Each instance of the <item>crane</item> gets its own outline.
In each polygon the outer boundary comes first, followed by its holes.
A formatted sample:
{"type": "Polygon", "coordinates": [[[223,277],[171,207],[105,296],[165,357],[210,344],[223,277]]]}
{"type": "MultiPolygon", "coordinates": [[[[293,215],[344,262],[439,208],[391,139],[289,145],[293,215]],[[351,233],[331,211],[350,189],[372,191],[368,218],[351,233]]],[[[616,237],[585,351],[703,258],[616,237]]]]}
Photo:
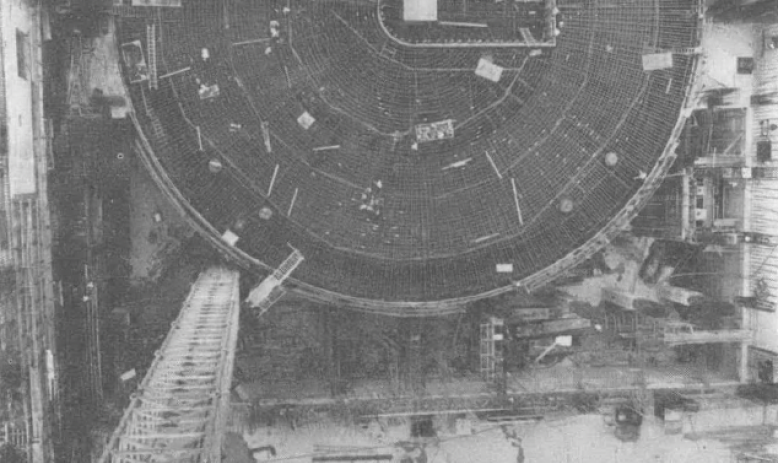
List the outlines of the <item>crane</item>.
{"type": "MultiPolygon", "coordinates": [[[[101,455],[100,463],[172,462],[191,463],[221,463],[222,440],[230,409],[230,392],[239,325],[239,272],[215,266],[202,272],[193,285],[178,316],[136,392],[132,394],[129,405],[101,455]]],[[[247,302],[262,314],[279,298],[278,293],[283,291],[281,284],[304,259],[300,252],[296,250],[252,292],[247,302]]]]}

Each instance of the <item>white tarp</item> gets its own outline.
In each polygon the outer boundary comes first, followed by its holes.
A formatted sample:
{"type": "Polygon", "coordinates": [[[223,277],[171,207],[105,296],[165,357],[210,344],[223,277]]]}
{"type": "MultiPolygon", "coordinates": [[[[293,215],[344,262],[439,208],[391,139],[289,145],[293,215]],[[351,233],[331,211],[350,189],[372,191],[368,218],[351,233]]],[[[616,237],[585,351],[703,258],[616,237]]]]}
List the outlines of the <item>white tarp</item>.
{"type": "Polygon", "coordinates": [[[240,237],[236,234],[230,230],[226,230],[222,236],[223,241],[224,241],[231,246],[235,246],[235,245],[238,241],[240,237]]]}
{"type": "Polygon", "coordinates": [[[313,124],[315,122],[315,118],[306,111],[298,117],[297,122],[303,129],[308,130],[313,124]]]}
{"type": "Polygon", "coordinates": [[[502,76],[503,68],[500,66],[496,65],[489,60],[485,58],[480,58],[475,73],[478,76],[494,82],[498,82],[502,76]]]}
{"type": "Polygon", "coordinates": [[[499,263],[501,264],[496,264],[496,272],[499,273],[511,273],[515,270],[512,263],[499,263]]]}
{"type": "Polygon", "coordinates": [[[666,69],[673,67],[673,57],[672,53],[656,53],[652,54],[643,54],[642,59],[643,69],[646,71],[650,71],[666,69]]]}

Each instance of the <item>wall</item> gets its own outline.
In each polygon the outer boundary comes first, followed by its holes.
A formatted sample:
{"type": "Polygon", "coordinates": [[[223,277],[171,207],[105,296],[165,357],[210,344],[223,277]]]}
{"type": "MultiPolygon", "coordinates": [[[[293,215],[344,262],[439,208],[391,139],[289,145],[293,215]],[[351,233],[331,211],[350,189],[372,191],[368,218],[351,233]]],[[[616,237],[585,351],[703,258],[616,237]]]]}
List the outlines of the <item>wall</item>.
{"type": "MultiPolygon", "coordinates": [[[[756,52],[758,57],[757,64],[754,74],[754,95],[773,95],[773,104],[753,106],[753,115],[754,121],[751,132],[753,141],[769,139],[760,133],[760,121],[768,121],[772,124],[778,124],[778,101],[776,101],[776,93],[778,93],[778,48],[774,49],[768,48],[765,42],[774,36],[778,36],[778,24],[765,26],[759,33],[759,48],[756,52]]],[[[769,165],[778,166],[778,130],[770,132],[769,137],[772,141],[772,161],[769,165]]],[[[752,156],[756,156],[756,147],[754,146],[751,151],[752,156]]]]}
{"type": "Polygon", "coordinates": [[[37,54],[33,52],[32,45],[37,43],[37,32],[33,27],[33,18],[31,8],[26,0],[5,0],[0,3],[2,10],[0,26],[4,56],[3,69],[5,77],[5,93],[7,113],[10,185],[11,195],[36,193],[35,168],[33,149],[32,79],[38,72],[33,72],[32,64],[37,54]],[[17,67],[17,29],[26,34],[29,39],[27,79],[20,78],[17,67]]]}
{"type": "MultiPolygon", "coordinates": [[[[775,235],[778,221],[778,180],[770,179],[749,181],[746,193],[748,203],[746,208],[750,214],[748,221],[748,230],[775,235]]],[[[749,295],[754,295],[754,283],[759,279],[764,279],[767,284],[770,295],[766,298],[772,304],[774,309],[778,309],[778,256],[773,247],[754,245],[750,247],[745,265],[750,278],[750,289],[744,292],[749,295]]],[[[778,25],[768,25],[758,32],[759,40],[757,54],[758,58],[754,76],[754,94],[768,94],[778,92],[778,49],[768,49],[761,37],[778,36],[778,25]]],[[[755,332],[755,347],[778,353],[778,313],[753,310],[747,310],[747,323],[755,332]]],[[[756,161],[756,141],[766,139],[760,132],[760,121],[769,121],[773,124],[778,124],[778,104],[753,106],[753,117],[751,135],[752,144],[747,150],[753,165],[760,165],[756,161]]],[[[772,162],[767,165],[778,165],[778,131],[774,131],[770,134],[772,139],[772,162]]]]}
{"type": "Polygon", "coordinates": [[[739,107],[748,107],[752,86],[752,75],[737,74],[737,57],[753,57],[756,35],[753,26],[749,24],[735,24],[709,23],[704,32],[702,42],[705,73],[703,80],[704,89],[721,88],[740,88],[740,102],[732,105],[739,107]]]}

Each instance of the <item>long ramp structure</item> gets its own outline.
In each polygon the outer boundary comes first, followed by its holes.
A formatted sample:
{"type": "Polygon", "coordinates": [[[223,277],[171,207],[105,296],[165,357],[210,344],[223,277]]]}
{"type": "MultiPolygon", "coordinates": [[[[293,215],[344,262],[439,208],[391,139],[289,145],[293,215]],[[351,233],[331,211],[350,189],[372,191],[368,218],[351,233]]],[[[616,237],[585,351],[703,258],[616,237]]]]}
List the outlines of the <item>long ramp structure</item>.
{"type": "Polygon", "coordinates": [[[212,268],[203,272],[195,282],[171,330],[157,354],[138,390],[131,398],[130,404],[101,456],[100,463],[157,462],[220,462],[222,433],[229,413],[229,395],[239,323],[239,272],[220,268],[212,268]]]}

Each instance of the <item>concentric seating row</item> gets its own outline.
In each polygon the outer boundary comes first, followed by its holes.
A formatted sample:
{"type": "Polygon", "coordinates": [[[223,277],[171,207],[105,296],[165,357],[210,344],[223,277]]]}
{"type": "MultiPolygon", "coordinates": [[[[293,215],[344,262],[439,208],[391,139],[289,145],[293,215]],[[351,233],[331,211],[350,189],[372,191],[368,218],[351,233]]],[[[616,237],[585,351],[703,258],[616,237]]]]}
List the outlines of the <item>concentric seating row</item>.
{"type": "MultiPolygon", "coordinates": [[[[550,266],[597,234],[645,184],[645,178],[663,154],[676,124],[694,65],[694,56],[675,54],[673,68],[649,73],[642,69],[641,54],[663,49],[681,49],[697,46],[696,4],[692,1],[662,0],[564,10],[565,25],[555,50],[536,53],[525,50],[431,50],[403,48],[383,35],[374,3],[323,0],[286,3],[208,0],[186,3],[157,22],[160,75],[175,74],[161,79],[157,91],[138,83],[129,86],[141,126],[171,180],[193,208],[221,234],[229,230],[240,238],[233,245],[273,267],[288,254],[287,242],[307,256],[294,278],[312,287],[367,300],[424,301],[469,296],[509,285],[550,266]],[[429,143],[416,140],[415,124],[453,119],[454,137],[429,143]],[[475,66],[484,58],[503,68],[502,76],[495,82],[475,74],[475,66]],[[605,166],[604,157],[609,151],[618,154],[617,165],[605,166]],[[513,263],[513,273],[496,273],[498,263],[513,263]],[[571,200],[573,211],[561,212],[560,201],[571,200]],[[265,207],[273,211],[270,218],[260,216],[265,207]]],[[[145,39],[146,20],[126,18],[119,27],[122,40],[145,39]]]]}

